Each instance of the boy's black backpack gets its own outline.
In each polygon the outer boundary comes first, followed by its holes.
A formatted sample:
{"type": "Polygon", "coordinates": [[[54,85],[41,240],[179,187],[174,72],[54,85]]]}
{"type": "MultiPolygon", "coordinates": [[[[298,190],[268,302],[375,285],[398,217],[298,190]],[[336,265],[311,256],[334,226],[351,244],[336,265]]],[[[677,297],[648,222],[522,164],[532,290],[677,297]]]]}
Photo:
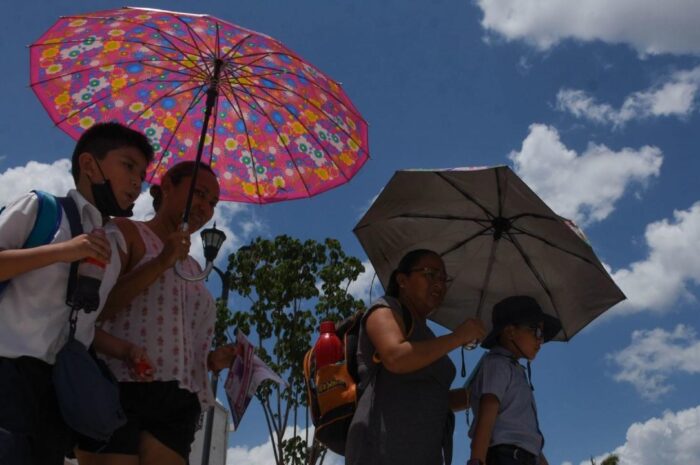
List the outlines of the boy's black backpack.
{"type": "MultiPolygon", "coordinates": [[[[315,427],[315,438],[326,447],[337,454],[345,456],[346,436],[364,386],[360,386],[356,355],[358,347],[360,328],[365,311],[359,311],[336,325],[336,333],[343,343],[345,356],[341,362],[316,369],[313,346],[306,354],[304,360],[304,374],[307,390],[307,397],[312,421],[315,427]]],[[[412,319],[409,311],[401,306],[403,320],[409,335],[412,329],[412,319]]],[[[391,306],[400,305],[397,300],[390,297],[384,297],[391,306]]]]}

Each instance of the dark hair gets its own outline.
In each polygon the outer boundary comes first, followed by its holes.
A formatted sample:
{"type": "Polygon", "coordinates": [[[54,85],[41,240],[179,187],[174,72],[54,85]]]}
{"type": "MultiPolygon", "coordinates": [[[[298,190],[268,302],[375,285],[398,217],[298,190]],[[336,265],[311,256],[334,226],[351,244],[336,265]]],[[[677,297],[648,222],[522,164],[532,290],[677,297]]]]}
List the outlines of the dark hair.
{"type": "Polygon", "coordinates": [[[397,277],[398,273],[408,274],[418,261],[424,257],[430,255],[440,256],[435,252],[428,249],[417,249],[406,253],[400,261],[395,270],[391,273],[388,285],[386,290],[386,294],[393,297],[399,297],[399,287],[397,277]]]}
{"type": "Polygon", "coordinates": [[[97,123],[84,132],[79,139],[73,152],[71,172],[76,183],[78,182],[80,174],[80,170],[78,158],[82,153],[90,153],[99,160],[104,159],[108,152],[124,147],[133,147],[139,150],[144,156],[147,163],[152,162],[154,155],[154,151],[146,136],[142,133],[117,122],[107,122],[105,123],[97,123]]]}
{"type": "MultiPolygon", "coordinates": [[[[197,164],[195,161],[183,161],[172,166],[161,179],[161,183],[167,177],[174,186],[179,185],[182,180],[193,175],[197,164]]],[[[162,188],[158,185],[151,185],[149,192],[153,199],[153,209],[157,212],[162,203],[162,188]]],[[[199,168],[215,175],[211,167],[207,164],[199,162],[199,168]]]]}

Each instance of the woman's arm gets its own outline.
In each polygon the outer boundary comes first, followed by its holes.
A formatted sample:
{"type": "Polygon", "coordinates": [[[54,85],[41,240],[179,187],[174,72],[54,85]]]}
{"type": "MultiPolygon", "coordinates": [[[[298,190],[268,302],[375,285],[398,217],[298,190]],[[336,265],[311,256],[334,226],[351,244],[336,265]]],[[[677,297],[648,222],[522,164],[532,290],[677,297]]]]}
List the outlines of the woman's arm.
{"type": "Polygon", "coordinates": [[[125,307],[138,295],[150,286],[168,269],[173,266],[178,259],[186,258],[189,251],[189,233],[179,231],[170,235],[165,242],[163,249],[158,256],[135,269],[132,267],[142,259],[145,252],[145,247],[135,226],[124,221],[115,222],[124,236],[127,244],[127,258],[128,262],[124,268],[126,272],[118,281],[113,288],[98,319],[103,320],[112,318],[117,312],[125,307]]]}
{"type": "Polygon", "coordinates": [[[96,351],[103,354],[123,361],[126,363],[133,378],[142,381],[151,381],[153,378],[153,366],[144,349],[130,342],[112,335],[97,327],[95,330],[93,345],[96,351]]]}
{"type": "Polygon", "coordinates": [[[448,394],[449,404],[452,411],[460,411],[468,409],[470,406],[469,392],[465,388],[451,389],[448,394]]]}
{"type": "Polygon", "coordinates": [[[471,444],[471,459],[479,459],[481,463],[485,463],[489,445],[500,405],[498,398],[492,394],[483,394],[480,399],[478,413],[475,419],[476,424],[473,438],[471,444]]]}
{"type": "Polygon", "coordinates": [[[379,307],[372,311],[366,321],[366,329],[369,337],[383,365],[390,371],[397,374],[414,372],[429,365],[459,346],[469,343],[476,339],[481,340],[484,335],[483,325],[477,320],[467,320],[452,333],[432,339],[423,341],[406,341],[404,325],[389,307],[379,307]]]}
{"type": "Polygon", "coordinates": [[[237,355],[237,344],[227,344],[209,352],[207,359],[207,366],[210,371],[217,373],[223,369],[231,367],[235,358],[237,355]]]}

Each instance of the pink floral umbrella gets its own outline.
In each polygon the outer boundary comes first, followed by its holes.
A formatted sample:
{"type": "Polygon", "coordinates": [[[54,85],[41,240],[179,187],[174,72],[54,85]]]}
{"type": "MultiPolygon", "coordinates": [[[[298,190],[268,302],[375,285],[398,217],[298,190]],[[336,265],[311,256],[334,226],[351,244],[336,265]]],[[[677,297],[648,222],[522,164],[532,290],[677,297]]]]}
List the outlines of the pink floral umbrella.
{"type": "Polygon", "coordinates": [[[31,86],[56,125],[75,138],[96,122],[117,120],[145,133],[155,148],[158,159],[148,168],[147,181],[157,183],[168,168],[179,161],[200,159],[211,166],[221,182],[221,199],[260,204],[312,196],[347,182],[368,159],[367,124],[338,84],[274,39],[210,16],[137,8],[124,8],[61,18],[31,47],[31,86]]]}

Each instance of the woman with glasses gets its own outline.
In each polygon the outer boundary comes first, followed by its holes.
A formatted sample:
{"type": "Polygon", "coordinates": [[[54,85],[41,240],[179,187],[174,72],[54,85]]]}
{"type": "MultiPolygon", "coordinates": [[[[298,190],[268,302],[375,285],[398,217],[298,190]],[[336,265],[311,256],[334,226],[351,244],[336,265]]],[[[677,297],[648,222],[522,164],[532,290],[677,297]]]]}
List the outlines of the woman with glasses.
{"type": "Polygon", "coordinates": [[[357,360],[361,394],[347,437],[345,456],[347,465],[359,465],[414,463],[424,465],[451,464],[454,421],[453,411],[469,407],[465,389],[449,390],[456,371],[447,354],[453,349],[481,340],[486,333],[479,320],[467,320],[449,334],[437,338],[426,323],[427,318],[442,304],[450,279],[446,274],[444,264],[440,256],[430,250],[415,250],[405,255],[391,276],[386,295],[372,304],[363,317],[358,343],[357,360]]]}
{"type": "Polygon", "coordinates": [[[535,299],[528,296],[513,296],[502,300],[493,307],[492,317],[493,329],[482,343],[482,347],[490,349],[484,358],[471,386],[471,406],[475,419],[468,434],[472,439],[470,465],[548,465],[542,450],[544,439],[540,430],[530,376],[530,361],[535,358],[543,343],[552,339],[561,329],[561,322],[552,316],[545,314],[535,299]],[[519,359],[527,359],[527,367],[520,365],[519,359]]]}

